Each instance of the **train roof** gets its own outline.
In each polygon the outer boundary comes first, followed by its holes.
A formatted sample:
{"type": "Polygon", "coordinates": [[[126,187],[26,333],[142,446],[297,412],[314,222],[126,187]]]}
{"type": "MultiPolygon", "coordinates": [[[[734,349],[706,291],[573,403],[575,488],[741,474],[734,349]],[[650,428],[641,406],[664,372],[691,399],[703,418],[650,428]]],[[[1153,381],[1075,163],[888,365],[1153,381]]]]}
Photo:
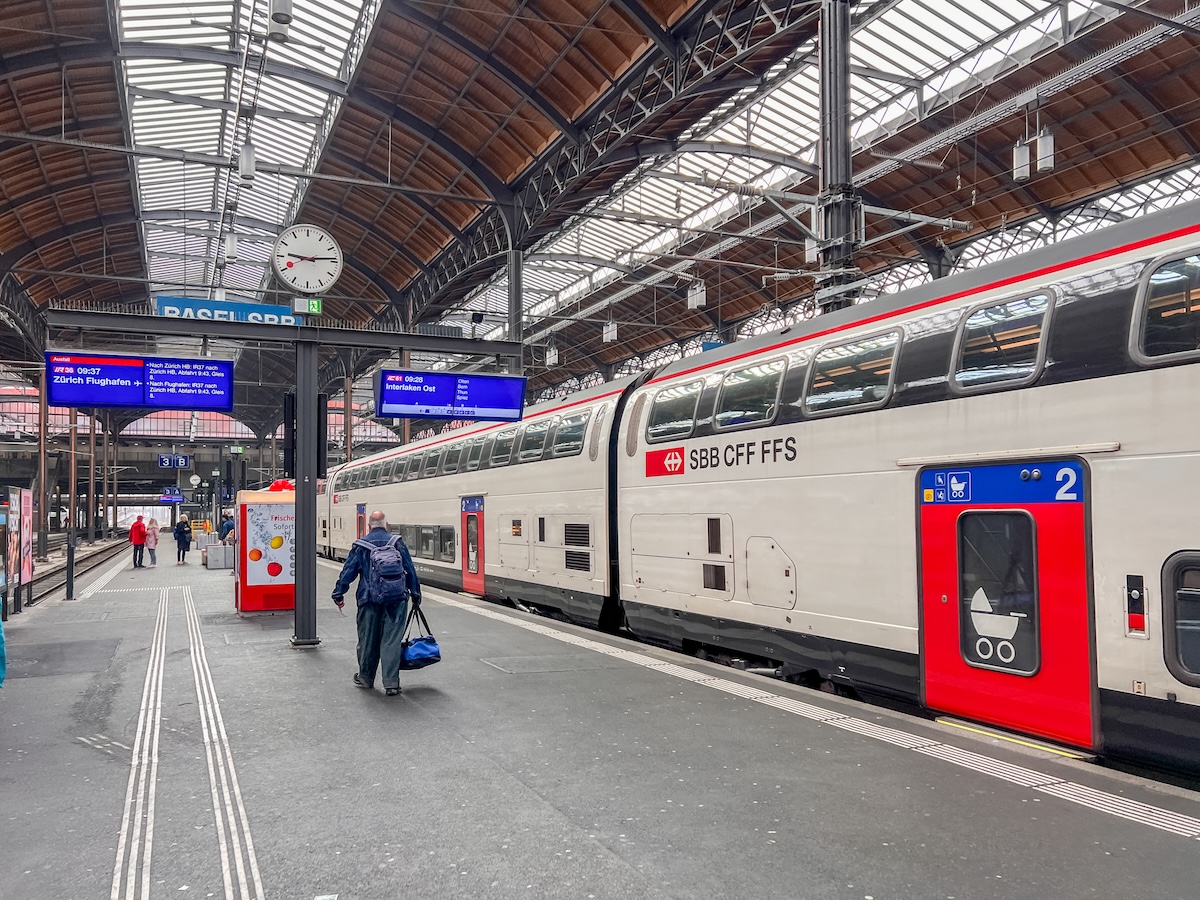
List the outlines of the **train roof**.
{"type": "Polygon", "coordinates": [[[773,331],[678,360],[663,367],[651,380],[656,381],[710,367],[858,324],[883,319],[939,301],[1054,273],[1073,265],[1125,250],[1135,249],[1140,244],[1158,243],[1166,236],[1200,232],[1200,200],[1116,224],[983,267],[965,271],[866,303],[828,313],[773,331]]]}

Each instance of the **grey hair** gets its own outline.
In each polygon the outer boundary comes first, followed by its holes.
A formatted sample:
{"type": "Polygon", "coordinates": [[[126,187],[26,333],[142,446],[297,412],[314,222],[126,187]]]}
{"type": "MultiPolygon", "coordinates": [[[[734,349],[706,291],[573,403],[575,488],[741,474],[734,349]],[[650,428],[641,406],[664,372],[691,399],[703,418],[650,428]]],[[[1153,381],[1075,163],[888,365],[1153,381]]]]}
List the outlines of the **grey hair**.
{"type": "Polygon", "coordinates": [[[388,524],[385,514],[381,511],[375,511],[370,514],[368,521],[368,526],[372,529],[380,527],[387,528],[388,524]]]}

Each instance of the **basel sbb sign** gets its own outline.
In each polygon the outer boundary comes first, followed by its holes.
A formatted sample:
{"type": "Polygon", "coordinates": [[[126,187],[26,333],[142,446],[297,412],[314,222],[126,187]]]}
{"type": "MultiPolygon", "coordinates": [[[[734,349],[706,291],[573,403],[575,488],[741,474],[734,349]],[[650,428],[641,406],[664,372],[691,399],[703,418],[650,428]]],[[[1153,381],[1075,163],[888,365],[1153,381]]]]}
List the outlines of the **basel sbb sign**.
{"type": "Polygon", "coordinates": [[[688,448],[677,446],[647,452],[645,459],[645,473],[647,477],[681,475],[687,472],[751,466],[781,462],[792,462],[797,458],[796,438],[792,436],[733,442],[726,444],[688,448]]]}

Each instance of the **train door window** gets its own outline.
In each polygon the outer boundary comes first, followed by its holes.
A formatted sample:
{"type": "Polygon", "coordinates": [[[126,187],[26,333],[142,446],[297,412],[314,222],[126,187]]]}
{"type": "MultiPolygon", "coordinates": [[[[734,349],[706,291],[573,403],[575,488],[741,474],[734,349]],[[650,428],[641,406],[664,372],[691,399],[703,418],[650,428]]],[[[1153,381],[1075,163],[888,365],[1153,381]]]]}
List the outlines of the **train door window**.
{"type": "Polygon", "coordinates": [[[633,457],[637,451],[638,440],[640,432],[640,426],[641,416],[647,400],[648,394],[640,394],[634,402],[629,412],[628,423],[628,431],[626,435],[625,449],[627,457],[633,457]]]}
{"type": "Polygon", "coordinates": [[[438,535],[438,528],[431,526],[420,526],[420,539],[419,554],[421,558],[434,559],[436,554],[438,535]]]}
{"type": "Polygon", "coordinates": [[[1164,648],[1168,669],[1177,680],[1193,686],[1200,686],[1200,554],[1187,553],[1174,556],[1164,568],[1163,584],[1165,632],[1164,648]]]}
{"type": "Polygon", "coordinates": [[[1139,307],[1141,320],[1140,345],[1133,348],[1135,357],[1141,356],[1144,362],[1157,362],[1162,360],[1196,357],[1200,348],[1200,255],[1191,255],[1170,261],[1153,269],[1143,283],[1139,307]]]}
{"type": "Polygon", "coordinates": [[[1016,387],[1034,382],[1040,373],[1044,357],[1046,323],[1052,303],[1051,295],[1041,294],[977,308],[965,318],[959,333],[953,384],[961,392],[999,387],[1016,387]]]}
{"type": "Polygon", "coordinates": [[[581,413],[565,417],[558,424],[550,453],[551,457],[561,457],[578,455],[582,451],[587,425],[591,414],[589,410],[581,413]]]}
{"type": "Polygon", "coordinates": [[[412,554],[417,554],[419,546],[419,527],[411,525],[405,525],[401,527],[404,541],[412,554]]]}
{"type": "Polygon", "coordinates": [[[848,343],[825,347],[816,354],[804,403],[806,412],[811,415],[831,414],[850,408],[860,409],[881,407],[886,404],[890,393],[895,360],[901,339],[900,331],[892,331],[848,343]]]}
{"type": "Polygon", "coordinates": [[[592,425],[588,449],[588,456],[591,461],[595,461],[598,457],[601,438],[602,428],[607,408],[607,404],[598,408],[594,422],[592,425]]]}
{"type": "Polygon", "coordinates": [[[1036,674],[1040,666],[1040,653],[1035,530],[1032,517],[1023,511],[966,512],[958,519],[959,601],[960,653],[968,665],[1028,676],[1036,674]]]}
{"type": "Polygon", "coordinates": [[[691,434],[694,427],[695,413],[703,385],[702,379],[685,384],[666,388],[656,394],[652,403],[647,425],[647,441],[652,442],[682,438],[691,434]]]}
{"type": "Polygon", "coordinates": [[[545,448],[548,434],[552,423],[548,421],[542,421],[528,425],[523,434],[518,457],[520,463],[541,460],[545,448]]]}
{"type": "Polygon", "coordinates": [[[465,471],[473,471],[479,467],[481,457],[481,453],[485,439],[484,437],[477,437],[470,444],[470,449],[466,460],[465,467],[465,471]]]}
{"type": "Polygon", "coordinates": [[[424,452],[420,452],[411,457],[405,480],[414,480],[420,477],[424,455],[424,452]]]}
{"type": "Polygon", "coordinates": [[[467,572],[477,574],[479,570],[479,539],[478,526],[479,514],[472,513],[467,515],[465,540],[467,555],[467,572]]]}
{"type": "Polygon", "coordinates": [[[779,392],[786,364],[784,358],[728,372],[722,382],[718,394],[713,424],[718,430],[754,425],[768,424],[775,419],[778,403],[779,392]]]}
{"type": "Polygon", "coordinates": [[[446,451],[442,472],[446,475],[453,474],[458,471],[464,446],[464,442],[459,442],[452,444],[446,451]]]}
{"type": "Polygon", "coordinates": [[[437,558],[442,561],[454,563],[456,559],[455,550],[455,530],[451,527],[441,527],[439,530],[438,551],[437,558]]]}
{"type": "Polygon", "coordinates": [[[440,446],[429,451],[424,464],[423,477],[432,477],[437,475],[440,461],[444,451],[440,446]]]}
{"type": "Polygon", "coordinates": [[[498,434],[495,439],[490,456],[490,466],[496,466],[507,465],[510,460],[516,433],[516,429],[509,429],[498,434]]]}

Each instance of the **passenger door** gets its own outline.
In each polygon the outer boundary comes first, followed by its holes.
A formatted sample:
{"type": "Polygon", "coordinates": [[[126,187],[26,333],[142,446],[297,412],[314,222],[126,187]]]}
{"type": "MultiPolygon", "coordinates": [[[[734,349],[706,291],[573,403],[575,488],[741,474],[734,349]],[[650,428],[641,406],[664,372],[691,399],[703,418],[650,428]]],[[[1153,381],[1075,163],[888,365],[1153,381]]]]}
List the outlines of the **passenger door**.
{"type": "Polygon", "coordinates": [[[480,496],[461,497],[462,568],[463,590],[482,596],[485,594],[484,561],[484,498],[480,496]]]}
{"type": "Polygon", "coordinates": [[[927,469],[920,473],[920,567],[922,583],[921,643],[924,705],[936,710],[1081,747],[1096,746],[1093,706],[1094,660],[1091,623],[1086,471],[1081,461],[1038,461],[1017,464],[927,469]]]}

